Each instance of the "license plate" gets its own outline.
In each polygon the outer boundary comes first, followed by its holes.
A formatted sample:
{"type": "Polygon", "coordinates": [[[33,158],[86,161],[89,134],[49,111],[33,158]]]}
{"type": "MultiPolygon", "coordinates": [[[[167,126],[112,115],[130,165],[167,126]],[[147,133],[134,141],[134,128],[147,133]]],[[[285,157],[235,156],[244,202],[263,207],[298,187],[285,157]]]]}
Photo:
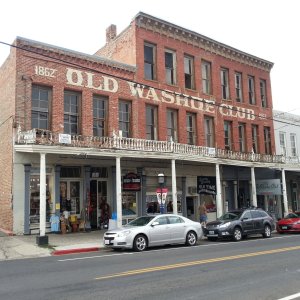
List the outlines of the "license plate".
{"type": "Polygon", "coordinates": [[[105,244],[108,245],[110,244],[110,241],[109,240],[105,240],[105,244]]]}
{"type": "Polygon", "coordinates": [[[287,229],[287,226],[282,226],[282,229],[287,229]]]}
{"type": "Polygon", "coordinates": [[[214,234],[214,231],[209,231],[209,234],[214,234]]]}

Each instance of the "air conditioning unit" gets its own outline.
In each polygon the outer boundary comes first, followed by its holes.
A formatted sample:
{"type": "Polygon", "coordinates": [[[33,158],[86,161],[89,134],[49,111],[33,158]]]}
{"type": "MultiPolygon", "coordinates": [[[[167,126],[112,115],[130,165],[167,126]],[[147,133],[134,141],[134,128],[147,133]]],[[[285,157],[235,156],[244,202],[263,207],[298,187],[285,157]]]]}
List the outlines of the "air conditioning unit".
{"type": "Polygon", "coordinates": [[[188,193],[191,194],[196,194],[197,192],[197,187],[195,186],[192,186],[188,187],[188,193]]]}

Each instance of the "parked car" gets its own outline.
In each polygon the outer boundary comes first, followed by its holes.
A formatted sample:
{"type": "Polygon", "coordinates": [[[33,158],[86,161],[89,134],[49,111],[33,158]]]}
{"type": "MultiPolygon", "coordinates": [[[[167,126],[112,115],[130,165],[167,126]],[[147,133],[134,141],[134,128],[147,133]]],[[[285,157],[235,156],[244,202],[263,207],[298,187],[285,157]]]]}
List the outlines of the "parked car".
{"type": "Polygon", "coordinates": [[[300,232],[300,212],[296,212],[294,213],[290,213],[285,217],[277,222],[277,232],[281,234],[283,233],[290,232],[300,232]]]}
{"type": "Polygon", "coordinates": [[[240,241],[244,237],[254,234],[262,234],[266,238],[271,237],[272,232],[275,228],[274,220],[268,213],[261,209],[257,208],[246,208],[248,209],[235,210],[227,212],[222,216],[215,221],[209,222],[207,224],[205,229],[204,227],[204,235],[210,240],[216,240],[219,238],[231,238],[236,241],[240,241]]]}
{"type": "Polygon", "coordinates": [[[160,214],[158,215],[149,215],[136,218],[121,228],[109,230],[104,234],[103,239],[104,245],[113,249],[133,249],[136,251],[144,251],[147,247],[164,245],[169,244],[185,244],[191,246],[196,245],[198,239],[202,239],[203,233],[202,228],[200,224],[182,216],[171,214],[160,214]]]}

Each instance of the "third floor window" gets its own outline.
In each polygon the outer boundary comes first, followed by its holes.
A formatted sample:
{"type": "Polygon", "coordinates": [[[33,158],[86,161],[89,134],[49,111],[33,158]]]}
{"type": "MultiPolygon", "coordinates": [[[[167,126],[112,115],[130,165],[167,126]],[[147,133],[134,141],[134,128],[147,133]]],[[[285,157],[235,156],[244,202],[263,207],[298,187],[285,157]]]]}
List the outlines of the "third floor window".
{"type": "Polygon", "coordinates": [[[266,90],[266,81],[261,79],[260,82],[260,92],[261,102],[261,106],[265,108],[267,107],[267,103],[266,90]]]}
{"type": "Polygon", "coordinates": [[[211,95],[210,94],[212,93],[211,88],[211,63],[206,61],[202,61],[201,64],[202,81],[202,85],[203,93],[211,95]]]}
{"type": "Polygon", "coordinates": [[[185,54],[184,59],[184,64],[185,82],[185,88],[190,89],[194,89],[194,58],[190,56],[186,56],[185,54]]]}
{"type": "Polygon", "coordinates": [[[248,90],[249,104],[255,105],[256,103],[255,94],[254,77],[252,76],[248,76],[248,90]]]}
{"type": "Polygon", "coordinates": [[[239,102],[243,102],[242,95],[242,74],[237,72],[236,74],[235,72],[235,93],[236,101],[239,102]]]}
{"type": "Polygon", "coordinates": [[[170,50],[166,50],[165,53],[165,65],[166,79],[166,83],[171,85],[175,85],[176,83],[176,56],[175,52],[170,50]]]}
{"type": "Polygon", "coordinates": [[[221,79],[221,95],[222,99],[228,99],[230,98],[229,93],[229,74],[228,69],[221,69],[220,73],[221,79]]]}
{"type": "Polygon", "coordinates": [[[144,75],[145,79],[152,80],[156,80],[156,46],[152,44],[146,43],[144,45],[144,75]]]}

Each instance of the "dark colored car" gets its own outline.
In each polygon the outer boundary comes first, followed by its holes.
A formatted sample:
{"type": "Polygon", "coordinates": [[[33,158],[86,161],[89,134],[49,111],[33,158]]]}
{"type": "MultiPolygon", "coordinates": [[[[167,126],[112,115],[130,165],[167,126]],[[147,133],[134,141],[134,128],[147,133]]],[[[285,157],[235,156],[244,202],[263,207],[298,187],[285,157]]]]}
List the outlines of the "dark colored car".
{"type": "Polygon", "coordinates": [[[244,237],[254,234],[262,234],[266,239],[272,236],[272,232],[275,228],[274,220],[268,213],[261,209],[257,208],[246,208],[248,209],[234,210],[227,212],[215,221],[209,222],[204,229],[204,235],[210,240],[216,240],[219,238],[231,238],[236,241],[240,241],[244,237]]]}
{"type": "Polygon", "coordinates": [[[278,221],[277,226],[277,232],[281,234],[287,232],[285,233],[292,232],[300,232],[300,212],[296,212],[294,213],[289,213],[287,216],[282,219],[278,221]]]}

